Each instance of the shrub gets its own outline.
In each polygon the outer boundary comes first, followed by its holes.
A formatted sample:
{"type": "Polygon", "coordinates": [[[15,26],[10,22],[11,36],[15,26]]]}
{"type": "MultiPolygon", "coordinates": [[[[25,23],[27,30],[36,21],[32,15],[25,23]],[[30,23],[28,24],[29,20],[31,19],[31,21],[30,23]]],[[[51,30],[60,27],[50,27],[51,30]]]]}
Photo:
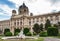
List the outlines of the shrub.
{"type": "Polygon", "coordinates": [[[60,33],[57,35],[60,36],[60,33]]]}
{"type": "Polygon", "coordinates": [[[40,32],[39,36],[44,37],[48,36],[47,35],[47,32],[41,31],[43,32],[40,32]]]}
{"type": "Polygon", "coordinates": [[[37,35],[34,31],[33,34],[33,35],[37,35]]]}
{"type": "Polygon", "coordinates": [[[47,29],[47,32],[48,36],[57,36],[59,32],[57,28],[55,27],[51,27],[47,29]]]}
{"type": "Polygon", "coordinates": [[[24,34],[26,35],[29,31],[29,29],[28,28],[24,28],[23,33],[24,34]]]}
{"type": "Polygon", "coordinates": [[[19,32],[17,32],[13,34],[16,35],[14,36],[18,35],[19,32]]]}
{"type": "Polygon", "coordinates": [[[57,24],[53,24],[55,25],[53,26],[58,28],[58,25],[57,24]]]}
{"type": "Polygon", "coordinates": [[[12,33],[11,32],[7,32],[6,31],[5,36],[12,36],[12,33]]]}
{"type": "Polygon", "coordinates": [[[28,36],[32,36],[31,32],[29,32],[25,35],[28,36]]]}

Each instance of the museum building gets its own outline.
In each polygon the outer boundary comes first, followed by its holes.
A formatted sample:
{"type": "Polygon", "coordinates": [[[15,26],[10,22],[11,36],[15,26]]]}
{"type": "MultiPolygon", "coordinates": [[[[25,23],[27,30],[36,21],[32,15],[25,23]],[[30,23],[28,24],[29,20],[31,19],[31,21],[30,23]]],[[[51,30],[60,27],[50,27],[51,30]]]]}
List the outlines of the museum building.
{"type": "Polygon", "coordinates": [[[32,15],[34,14],[29,12],[29,9],[25,4],[24,2],[21,6],[19,6],[18,12],[18,16],[16,10],[12,10],[12,15],[10,19],[8,20],[6,20],[0,21],[0,31],[4,32],[5,27],[6,28],[9,28],[12,33],[14,32],[14,28],[19,28],[19,29],[23,28],[27,28],[26,27],[30,29],[31,32],[33,32],[33,28],[32,30],[34,24],[36,23],[40,25],[42,23],[43,24],[43,28],[45,28],[45,24],[47,19],[49,19],[52,25],[54,24],[58,24],[56,23],[60,22],[60,12],[54,12],[56,13],[52,12],[54,13],[49,13],[41,15],[32,15]]]}

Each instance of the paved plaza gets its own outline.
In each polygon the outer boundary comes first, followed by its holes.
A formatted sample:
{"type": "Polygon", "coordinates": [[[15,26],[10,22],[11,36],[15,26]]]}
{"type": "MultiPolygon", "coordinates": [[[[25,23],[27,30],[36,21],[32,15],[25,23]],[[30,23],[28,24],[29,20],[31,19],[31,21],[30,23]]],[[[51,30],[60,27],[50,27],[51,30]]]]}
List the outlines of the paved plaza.
{"type": "Polygon", "coordinates": [[[60,41],[60,39],[57,38],[47,37],[43,39],[45,40],[43,41],[60,41]]]}

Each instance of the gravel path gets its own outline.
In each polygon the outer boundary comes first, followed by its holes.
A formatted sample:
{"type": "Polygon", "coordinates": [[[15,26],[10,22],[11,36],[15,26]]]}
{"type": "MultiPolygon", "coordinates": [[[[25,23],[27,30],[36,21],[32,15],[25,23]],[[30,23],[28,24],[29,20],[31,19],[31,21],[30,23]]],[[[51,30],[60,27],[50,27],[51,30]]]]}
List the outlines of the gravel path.
{"type": "Polygon", "coordinates": [[[60,39],[57,38],[47,37],[43,39],[45,40],[43,41],[60,41],[60,39]]]}

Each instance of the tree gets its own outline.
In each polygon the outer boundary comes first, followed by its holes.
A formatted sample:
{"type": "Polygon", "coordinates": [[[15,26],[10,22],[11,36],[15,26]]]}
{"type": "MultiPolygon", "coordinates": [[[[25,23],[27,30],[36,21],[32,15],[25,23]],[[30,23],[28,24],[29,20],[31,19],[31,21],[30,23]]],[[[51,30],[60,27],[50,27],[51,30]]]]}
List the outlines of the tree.
{"type": "Polygon", "coordinates": [[[40,26],[40,30],[43,31],[43,24],[41,22],[40,26]]]}
{"type": "Polygon", "coordinates": [[[0,34],[2,34],[2,30],[0,30],[0,34]]]}
{"type": "Polygon", "coordinates": [[[19,35],[17,34],[21,31],[20,30],[19,28],[16,29],[15,27],[14,31],[14,35],[19,35]]]}
{"type": "Polygon", "coordinates": [[[59,27],[60,26],[60,22],[58,22],[59,27]]]}
{"type": "Polygon", "coordinates": [[[26,34],[30,31],[29,30],[28,28],[24,28],[23,33],[23,34],[28,35],[26,34]]]}
{"type": "Polygon", "coordinates": [[[38,24],[37,23],[35,24],[34,25],[33,29],[36,34],[40,33],[40,28],[38,24]]]}
{"type": "Polygon", "coordinates": [[[58,22],[58,29],[60,29],[60,22],[58,22]]]}
{"type": "Polygon", "coordinates": [[[45,30],[49,29],[47,28],[52,26],[51,25],[51,24],[49,19],[47,19],[45,25],[45,30]]]}
{"type": "Polygon", "coordinates": [[[6,28],[5,30],[4,28],[4,34],[11,31],[9,30],[11,29],[6,28]]]}

